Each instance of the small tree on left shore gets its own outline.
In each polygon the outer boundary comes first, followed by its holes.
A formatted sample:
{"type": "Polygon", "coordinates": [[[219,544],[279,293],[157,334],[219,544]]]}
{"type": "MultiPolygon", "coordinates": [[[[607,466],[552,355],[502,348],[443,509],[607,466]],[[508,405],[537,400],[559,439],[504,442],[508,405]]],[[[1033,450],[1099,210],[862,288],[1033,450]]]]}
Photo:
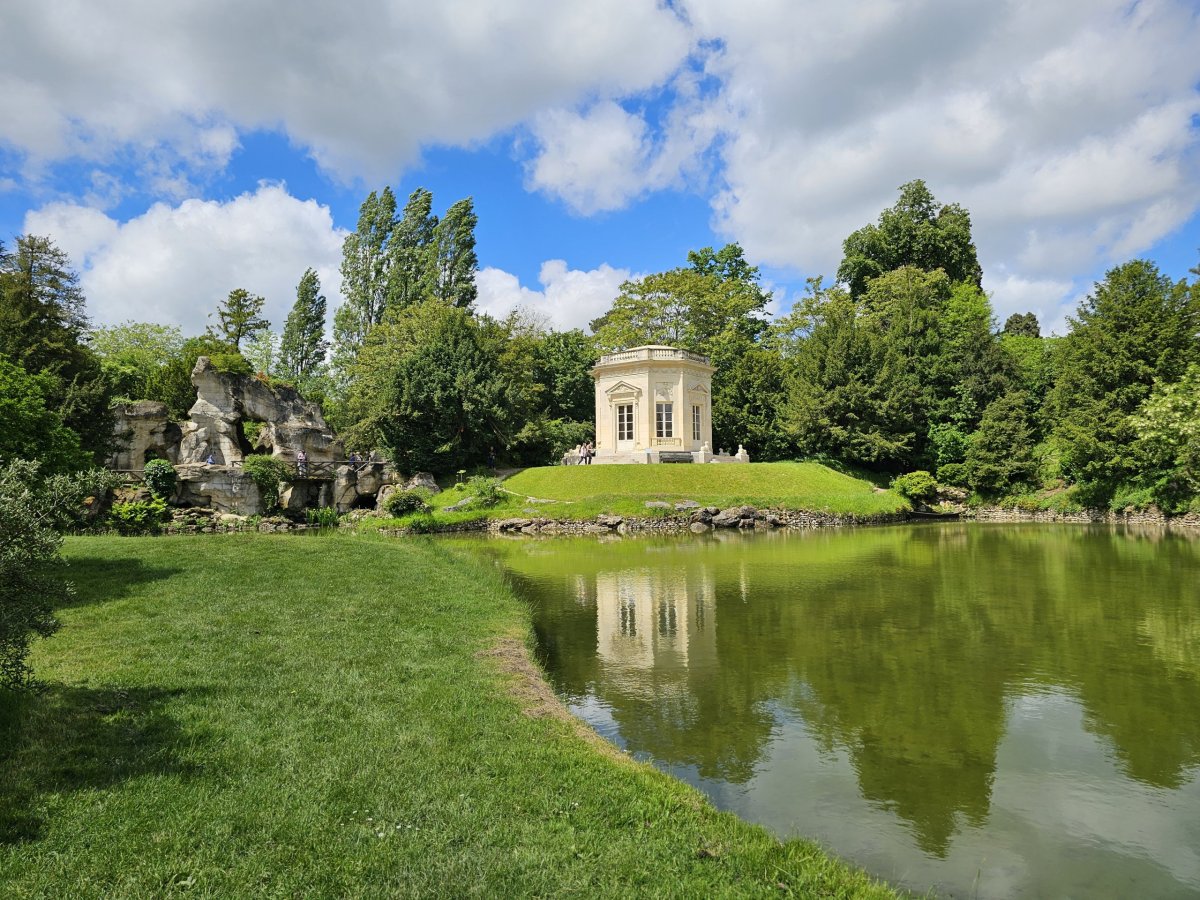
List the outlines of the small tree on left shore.
{"type": "Polygon", "coordinates": [[[0,691],[27,688],[32,680],[27,658],[32,640],[52,634],[59,627],[53,609],[73,595],[72,586],[62,577],[60,554],[63,529],[90,494],[97,494],[110,486],[111,476],[98,472],[55,475],[42,479],[38,462],[12,460],[0,464],[0,691]]]}

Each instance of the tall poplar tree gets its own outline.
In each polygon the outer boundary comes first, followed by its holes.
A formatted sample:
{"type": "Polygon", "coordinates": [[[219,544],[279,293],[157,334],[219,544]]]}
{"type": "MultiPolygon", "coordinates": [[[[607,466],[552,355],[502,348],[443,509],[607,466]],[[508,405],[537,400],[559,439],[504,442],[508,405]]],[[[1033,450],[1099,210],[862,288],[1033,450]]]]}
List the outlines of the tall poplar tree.
{"type": "Polygon", "coordinates": [[[315,270],[308,268],[297,286],[297,298],[287,318],[280,348],[280,369],[287,378],[299,380],[315,375],[324,361],[328,347],[324,334],[327,305],[325,296],[320,293],[320,282],[315,270]]]}
{"type": "Polygon", "coordinates": [[[390,308],[401,309],[422,301],[433,295],[436,281],[436,252],[435,237],[439,220],[432,212],[432,193],[419,186],[410,196],[394,229],[389,247],[390,265],[388,276],[387,303],[390,308]]]}
{"type": "Polygon", "coordinates": [[[360,345],[368,330],[382,320],[387,298],[390,261],[389,245],[396,223],[396,206],[394,193],[386,186],[378,196],[373,190],[361,206],[357,229],[345,239],[343,246],[342,291],[346,301],[342,308],[348,311],[342,316],[340,340],[360,345]]]}
{"type": "Polygon", "coordinates": [[[474,232],[478,219],[473,208],[473,200],[469,197],[455,203],[448,208],[444,216],[434,229],[435,243],[435,269],[434,296],[446,304],[461,308],[469,308],[475,301],[477,294],[475,275],[478,267],[474,232]]]}

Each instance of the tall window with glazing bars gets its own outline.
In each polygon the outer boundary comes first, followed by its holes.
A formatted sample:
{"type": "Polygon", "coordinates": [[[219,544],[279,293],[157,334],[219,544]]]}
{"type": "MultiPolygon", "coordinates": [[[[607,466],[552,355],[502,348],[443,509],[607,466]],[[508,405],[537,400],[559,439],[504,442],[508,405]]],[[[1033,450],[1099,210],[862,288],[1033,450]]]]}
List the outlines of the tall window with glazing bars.
{"type": "Polygon", "coordinates": [[[673,419],[672,412],[673,404],[669,402],[660,402],[656,404],[656,436],[659,438],[669,438],[673,437],[673,419]]]}

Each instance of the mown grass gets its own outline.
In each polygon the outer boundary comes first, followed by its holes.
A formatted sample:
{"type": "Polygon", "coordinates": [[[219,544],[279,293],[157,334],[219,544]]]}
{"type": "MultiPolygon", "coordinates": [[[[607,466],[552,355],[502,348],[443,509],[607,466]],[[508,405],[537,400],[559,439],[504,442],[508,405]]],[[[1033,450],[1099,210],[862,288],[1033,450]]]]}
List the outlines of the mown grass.
{"type": "Polygon", "coordinates": [[[432,540],[391,541],[350,536],[216,535],[199,538],[78,538],[66,545],[79,598],[61,613],[62,632],[37,646],[33,661],[46,689],[38,695],[0,700],[0,897],[155,897],[183,893],[203,897],[578,896],[889,896],[889,891],[803,842],[780,843],[758,828],[716,811],[688,786],[590,743],[569,718],[525,715],[517,677],[490,650],[523,645],[529,632],[528,615],[496,570],[455,556],[432,540]]]}
{"type": "MultiPolygon", "coordinates": [[[[631,516],[660,516],[674,514],[674,510],[647,508],[646,502],[657,501],[672,504],[686,500],[722,508],[746,504],[764,508],[816,511],[865,519],[910,508],[906,500],[889,491],[878,491],[871,483],[814,462],[787,462],[779,463],[696,465],[605,465],[541,467],[523,470],[504,482],[505,500],[492,507],[445,511],[468,494],[451,487],[431,499],[432,515],[418,518],[437,527],[472,521],[529,515],[568,520],[589,519],[603,513],[631,516]]],[[[407,516],[387,524],[411,524],[414,517],[407,516]]]]}

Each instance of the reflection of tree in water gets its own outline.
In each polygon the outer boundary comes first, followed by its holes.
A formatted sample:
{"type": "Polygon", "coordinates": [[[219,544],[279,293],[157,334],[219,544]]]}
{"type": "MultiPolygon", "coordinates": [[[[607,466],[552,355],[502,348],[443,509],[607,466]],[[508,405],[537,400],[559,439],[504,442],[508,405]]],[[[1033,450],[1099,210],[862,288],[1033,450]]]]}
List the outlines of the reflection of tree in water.
{"type": "Polygon", "coordinates": [[[888,807],[913,824],[919,844],[926,852],[944,856],[960,813],[978,825],[987,817],[996,752],[1004,727],[1004,672],[997,664],[1009,654],[1001,633],[987,624],[957,616],[958,609],[939,609],[928,571],[920,583],[904,582],[901,595],[883,588],[890,582],[880,578],[873,596],[865,597],[860,590],[842,597],[837,591],[806,607],[811,616],[807,626],[793,629],[792,658],[808,691],[794,703],[812,731],[829,744],[848,749],[864,797],[888,807]]]}
{"type": "MultiPolygon", "coordinates": [[[[1143,538],[1087,529],[965,527],[882,529],[785,540],[653,545],[653,554],[637,542],[559,561],[588,586],[586,602],[538,604],[537,629],[549,642],[549,664],[568,694],[596,693],[610,708],[630,746],[673,764],[693,764],[702,775],[743,783],[753,775],[774,726],[769,704],[776,701],[800,714],[819,742],[848,751],[864,797],[892,809],[911,824],[925,852],[945,854],[960,817],[980,823],[988,814],[995,763],[1010,700],[1031,689],[1062,688],[1080,699],[1088,728],[1113,746],[1118,763],[1129,777],[1157,787],[1175,788],[1200,761],[1200,674],[1195,637],[1200,631],[1200,597],[1194,584],[1200,541],[1159,533],[1143,538]],[[709,589],[714,598],[707,654],[643,668],[606,665],[598,655],[596,593],[601,574],[646,567],[653,556],[670,570],[660,580],[683,579],[689,598],[709,589]]],[[[505,561],[520,570],[523,558],[516,553],[505,561]]]]}
{"type": "Polygon", "coordinates": [[[1179,788],[1188,770],[1200,766],[1200,672],[1192,645],[1190,656],[1180,644],[1182,636],[1200,633],[1200,591],[1195,582],[1200,545],[1195,539],[1155,531],[1140,537],[1127,538],[1112,533],[1103,541],[1078,541],[1073,565],[1059,573],[1062,588],[1053,598],[1065,606],[1068,583],[1080,598],[1091,599],[1090,603],[1077,600],[1063,632],[1056,670],[1047,658],[1040,665],[1057,675],[1059,683],[1068,684],[1073,676],[1086,713],[1086,727],[1112,744],[1122,768],[1131,778],[1159,788],[1179,788]],[[1147,636],[1147,626],[1158,628],[1147,636]]]}

